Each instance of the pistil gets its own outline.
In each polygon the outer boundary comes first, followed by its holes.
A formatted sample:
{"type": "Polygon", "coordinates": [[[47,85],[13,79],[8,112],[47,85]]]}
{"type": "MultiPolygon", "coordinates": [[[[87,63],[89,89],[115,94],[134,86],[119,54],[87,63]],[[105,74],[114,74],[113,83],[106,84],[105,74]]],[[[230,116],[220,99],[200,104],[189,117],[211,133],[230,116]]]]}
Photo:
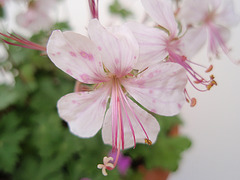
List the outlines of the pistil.
{"type": "Polygon", "coordinates": [[[134,144],[134,149],[136,146],[136,139],[135,134],[131,120],[128,112],[127,109],[128,108],[137,121],[144,133],[146,137],[144,140],[146,144],[150,145],[153,143],[152,142],[149,138],[147,133],[142,124],[140,120],[129,103],[123,90],[121,86],[120,79],[115,76],[112,76],[112,91],[111,95],[112,113],[112,152],[116,152],[117,151],[115,159],[111,157],[105,157],[103,158],[110,160],[103,163],[105,164],[99,164],[97,167],[102,170],[103,174],[107,176],[106,170],[112,170],[116,167],[120,155],[120,151],[124,149],[124,131],[123,118],[122,113],[124,112],[127,119],[127,121],[132,133],[134,144]],[[122,110],[123,107],[123,112],[122,110]]]}

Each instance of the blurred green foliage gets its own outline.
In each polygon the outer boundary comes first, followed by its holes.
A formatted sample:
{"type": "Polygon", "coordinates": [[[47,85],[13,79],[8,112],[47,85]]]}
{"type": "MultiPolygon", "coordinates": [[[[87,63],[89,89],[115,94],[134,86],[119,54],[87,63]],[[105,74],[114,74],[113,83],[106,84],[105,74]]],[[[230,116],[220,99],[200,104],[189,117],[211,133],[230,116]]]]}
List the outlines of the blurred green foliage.
{"type": "Polygon", "coordinates": [[[0,4],[0,18],[4,17],[4,10],[2,6],[0,4]]]}
{"type": "MultiPolygon", "coordinates": [[[[0,179],[10,180],[77,180],[86,177],[96,180],[101,179],[140,179],[142,175],[138,170],[138,165],[143,165],[148,169],[156,167],[161,167],[166,170],[173,171],[177,169],[182,152],[190,147],[191,143],[189,139],[183,136],[169,136],[170,131],[174,126],[182,124],[178,117],[163,117],[155,115],[161,126],[161,130],[157,142],[151,146],[142,144],[138,144],[134,150],[130,149],[122,152],[132,158],[132,165],[125,177],[121,176],[117,169],[111,171],[107,177],[103,177],[100,170],[96,167],[98,163],[102,163],[102,158],[110,152],[111,147],[103,143],[100,131],[95,137],[88,139],[82,139],[77,137],[70,133],[68,127],[59,117],[57,111],[56,104],[59,98],[64,95],[73,91],[74,83],[74,79],[70,77],[54,66],[47,56],[38,51],[11,46],[8,49],[9,55],[6,63],[11,62],[13,66],[12,71],[18,71],[18,75],[15,79],[15,86],[0,85],[0,179]]],[[[36,43],[46,44],[50,32],[41,32],[30,39],[36,43]]],[[[66,29],[68,24],[62,23],[58,23],[55,27],[62,29],[66,29]]]]}
{"type": "Polygon", "coordinates": [[[110,14],[111,13],[117,15],[118,15],[123,18],[126,18],[132,15],[132,12],[125,8],[123,8],[123,7],[119,2],[118,0],[114,0],[113,2],[109,7],[110,14]]]}

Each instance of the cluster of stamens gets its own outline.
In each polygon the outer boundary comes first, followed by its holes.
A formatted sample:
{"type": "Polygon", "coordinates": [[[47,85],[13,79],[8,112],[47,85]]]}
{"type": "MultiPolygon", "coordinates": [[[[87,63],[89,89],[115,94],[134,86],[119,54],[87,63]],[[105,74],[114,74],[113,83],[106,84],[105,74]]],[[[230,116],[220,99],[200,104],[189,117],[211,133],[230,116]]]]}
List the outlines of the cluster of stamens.
{"type": "Polygon", "coordinates": [[[27,40],[21,36],[16,34],[16,35],[11,34],[7,35],[2,33],[0,33],[0,35],[8,39],[10,39],[14,41],[15,42],[8,41],[10,40],[6,40],[2,38],[1,38],[4,43],[5,41],[5,43],[10,45],[17,46],[25,48],[37,50],[45,52],[46,51],[46,47],[40,45],[27,40]]]}
{"type": "MultiPolygon", "coordinates": [[[[112,113],[112,153],[116,153],[116,156],[113,160],[113,157],[104,157],[103,162],[104,160],[103,164],[99,164],[97,167],[102,170],[103,175],[107,176],[106,170],[112,170],[116,167],[120,155],[120,151],[124,149],[124,129],[123,118],[127,118],[128,125],[131,130],[134,144],[134,149],[136,146],[136,141],[135,134],[132,123],[131,121],[136,120],[145,135],[145,143],[151,146],[152,142],[149,138],[147,133],[142,124],[140,120],[129,103],[127,98],[126,95],[126,91],[124,87],[123,88],[120,82],[121,80],[115,76],[111,76],[112,80],[112,86],[111,99],[110,103],[112,108],[108,110],[113,112],[112,113]],[[134,119],[130,119],[129,112],[133,115],[134,119]],[[123,112],[125,115],[125,117],[123,117],[123,112]],[[127,111],[127,107],[129,110],[131,111],[127,111]]],[[[132,76],[126,75],[130,77],[132,76]]]]}
{"type": "MultiPolygon", "coordinates": [[[[205,72],[208,73],[212,71],[213,67],[213,65],[210,65],[208,68],[199,64],[193,62],[189,60],[184,56],[181,56],[173,52],[169,52],[169,54],[168,61],[177,63],[181,65],[187,72],[188,73],[188,77],[187,77],[190,84],[197,90],[201,92],[204,92],[210,90],[212,87],[217,85],[217,82],[213,79],[215,79],[214,75],[210,75],[210,79],[208,80],[207,80],[204,78],[191,67],[190,64],[196,65],[198,66],[206,69],[205,72]],[[198,88],[196,85],[202,85],[203,89],[198,88]]],[[[190,106],[193,107],[195,106],[197,102],[196,98],[191,98],[187,92],[186,88],[184,91],[186,100],[189,104],[190,102],[190,106]]]]}

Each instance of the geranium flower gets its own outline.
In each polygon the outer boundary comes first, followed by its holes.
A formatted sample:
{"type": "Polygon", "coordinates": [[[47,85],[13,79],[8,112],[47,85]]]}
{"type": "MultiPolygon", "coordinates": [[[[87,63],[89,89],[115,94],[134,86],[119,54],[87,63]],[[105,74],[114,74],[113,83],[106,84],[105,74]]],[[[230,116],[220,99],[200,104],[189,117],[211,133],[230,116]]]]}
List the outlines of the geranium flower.
{"type": "Polygon", "coordinates": [[[226,1],[222,0],[200,0],[202,1],[196,0],[185,0],[180,11],[179,18],[183,20],[189,26],[188,31],[186,35],[185,48],[190,50],[189,51],[195,54],[207,41],[208,45],[208,49],[209,57],[213,56],[218,57],[220,48],[234,63],[240,63],[240,61],[230,57],[229,54],[230,50],[226,44],[230,36],[230,32],[229,28],[235,26],[239,23],[240,18],[235,12],[233,2],[230,0],[226,1]],[[194,47],[191,42],[194,38],[194,47]]]}
{"type": "MultiPolygon", "coordinates": [[[[128,23],[128,27],[131,29],[137,40],[139,44],[140,48],[140,57],[141,62],[149,63],[153,64],[163,60],[169,62],[173,62],[181,65],[187,72],[190,76],[188,76],[188,81],[192,84],[194,88],[200,91],[205,91],[210,90],[212,86],[217,84],[214,80],[214,76],[210,76],[209,80],[204,79],[203,77],[192,68],[190,64],[199,66],[204,67],[206,72],[210,72],[212,69],[212,65],[208,68],[190,61],[186,56],[183,50],[183,42],[182,35],[179,35],[180,31],[178,27],[178,24],[175,18],[171,2],[170,0],[142,0],[142,4],[146,11],[158,25],[154,28],[145,26],[145,25],[134,23],[128,23]],[[201,84],[203,88],[199,89],[196,84],[200,85],[201,84]],[[147,61],[151,58],[151,62],[147,61]]],[[[190,98],[185,88],[186,99],[189,103],[191,100],[191,106],[193,106],[197,103],[195,98],[190,98]]],[[[191,45],[194,46],[194,44],[191,45]]]]}
{"type": "Polygon", "coordinates": [[[27,11],[19,14],[17,15],[16,20],[18,24],[19,25],[33,32],[39,32],[37,31],[48,29],[53,23],[53,22],[50,16],[50,10],[53,8],[56,1],[57,0],[35,0],[29,2],[27,11]]]}
{"type": "Polygon", "coordinates": [[[88,27],[89,38],[73,32],[62,32],[58,30],[54,31],[49,39],[47,46],[47,53],[52,62],[59,68],[80,82],[88,84],[95,84],[95,88],[91,91],[77,92],[71,93],[64,96],[58,101],[57,106],[60,117],[68,123],[71,132],[77,136],[85,138],[94,136],[102,127],[102,135],[104,143],[112,145],[112,152],[117,151],[117,155],[114,161],[113,166],[105,163],[101,168],[111,169],[115,167],[119,158],[120,150],[132,147],[139,143],[154,143],[160,128],[159,124],[153,116],[141,108],[131,100],[130,95],[139,103],[150,111],[161,115],[170,116],[178,114],[184,102],[184,96],[183,92],[186,82],[185,70],[175,63],[164,63],[153,66],[146,66],[142,72],[134,68],[140,63],[138,59],[139,50],[138,43],[128,28],[123,26],[109,29],[103,28],[96,19],[92,19],[88,27]]]}

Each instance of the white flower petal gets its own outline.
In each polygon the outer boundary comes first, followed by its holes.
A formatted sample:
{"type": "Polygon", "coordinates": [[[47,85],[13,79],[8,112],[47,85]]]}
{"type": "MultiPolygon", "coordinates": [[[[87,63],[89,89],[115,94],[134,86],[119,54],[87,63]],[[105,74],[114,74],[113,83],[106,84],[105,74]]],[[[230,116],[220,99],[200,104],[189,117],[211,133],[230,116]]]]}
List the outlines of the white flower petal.
{"type": "Polygon", "coordinates": [[[86,37],[76,33],[70,32],[62,32],[58,30],[54,31],[49,39],[47,46],[47,53],[52,62],[59,68],[77,80],[86,83],[91,84],[106,81],[106,74],[104,71],[101,59],[101,56],[99,51],[94,43],[86,37]]]}
{"type": "Polygon", "coordinates": [[[107,67],[110,72],[118,76],[119,77],[121,77],[125,75],[132,70],[132,69],[138,58],[139,50],[138,44],[136,40],[131,32],[127,27],[123,26],[117,28],[113,28],[109,30],[108,30],[101,26],[98,20],[94,19],[92,20],[91,20],[88,28],[88,32],[91,39],[96,43],[98,47],[101,51],[102,52],[104,65],[107,67]]]}
{"type": "Polygon", "coordinates": [[[193,57],[204,45],[207,41],[207,31],[206,27],[200,27],[198,28],[193,28],[189,29],[185,35],[181,38],[181,42],[183,46],[181,48],[182,52],[189,58],[193,57]]]}
{"type": "Polygon", "coordinates": [[[105,110],[106,110],[106,105],[107,103],[109,90],[105,87],[104,87],[91,92],[75,93],[71,93],[64,96],[59,100],[57,106],[60,117],[68,123],[71,132],[76,135],[80,137],[91,137],[95,135],[101,127],[103,122],[105,110]]]}
{"type": "Polygon", "coordinates": [[[221,48],[224,53],[228,54],[229,50],[226,44],[226,43],[230,38],[230,31],[229,29],[222,26],[217,25],[213,24],[210,25],[212,26],[208,26],[208,50],[209,56],[214,55],[214,56],[218,56],[219,50],[221,48]]]}
{"type": "Polygon", "coordinates": [[[185,102],[184,91],[185,86],[187,82],[186,72],[181,66],[175,63],[161,63],[149,68],[138,76],[137,78],[130,78],[125,81],[122,81],[122,84],[125,88],[128,93],[137,101],[146,108],[151,111],[158,114],[168,116],[172,116],[178,114],[182,106],[185,102]]]}
{"type": "Polygon", "coordinates": [[[178,32],[178,26],[174,16],[174,14],[172,6],[172,2],[169,0],[142,0],[142,5],[143,3],[144,8],[148,14],[152,17],[155,22],[156,22],[161,26],[165,28],[169,31],[172,36],[176,36],[178,32]]]}
{"type": "Polygon", "coordinates": [[[234,9],[234,5],[233,1],[229,0],[230,1],[223,1],[222,4],[222,8],[219,10],[217,15],[216,16],[214,20],[215,20],[216,24],[217,24],[228,27],[233,26],[237,26],[240,21],[240,16],[237,14],[236,13],[234,9]]]}
{"type": "MultiPolygon", "coordinates": [[[[159,133],[160,129],[159,123],[157,121],[153,116],[145,111],[136,104],[129,99],[128,100],[128,101],[132,109],[135,113],[139,119],[145,130],[146,131],[149,138],[152,142],[153,143],[156,141],[158,133],[159,133]]],[[[112,145],[112,117],[111,104],[110,107],[106,115],[105,122],[104,120],[102,131],[102,135],[104,143],[112,145]]],[[[136,141],[138,143],[145,143],[145,140],[146,136],[143,130],[137,120],[134,116],[129,107],[125,104],[129,118],[130,118],[132,126],[134,130],[136,141]]],[[[124,130],[124,148],[126,149],[134,146],[134,141],[131,129],[125,112],[122,106],[122,115],[124,130]]]]}
{"type": "Polygon", "coordinates": [[[144,69],[152,64],[154,64],[157,62],[159,62],[165,58],[168,54],[169,53],[165,50],[166,48],[166,42],[169,37],[168,37],[167,33],[164,32],[157,28],[148,27],[144,25],[137,23],[127,23],[126,26],[130,28],[137,40],[139,45],[139,57],[138,62],[134,68],[140,70],[144,69]]]}

